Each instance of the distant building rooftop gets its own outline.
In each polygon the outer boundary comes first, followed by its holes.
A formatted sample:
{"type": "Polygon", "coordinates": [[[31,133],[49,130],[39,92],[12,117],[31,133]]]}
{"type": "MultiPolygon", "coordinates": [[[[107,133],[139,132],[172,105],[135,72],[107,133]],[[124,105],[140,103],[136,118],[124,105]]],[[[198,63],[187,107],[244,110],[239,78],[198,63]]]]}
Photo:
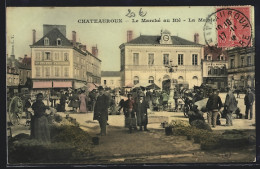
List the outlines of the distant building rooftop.
{"type": "Polygon", "coordinates": [[[101,71],[101,77],[120,77],[120,71],[101,71]]]}

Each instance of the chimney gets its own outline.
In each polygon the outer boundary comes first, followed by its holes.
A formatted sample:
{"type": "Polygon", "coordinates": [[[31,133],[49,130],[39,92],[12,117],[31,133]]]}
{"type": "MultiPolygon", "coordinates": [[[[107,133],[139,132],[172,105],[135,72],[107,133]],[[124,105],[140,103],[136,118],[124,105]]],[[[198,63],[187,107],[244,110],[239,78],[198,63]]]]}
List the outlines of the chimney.
{"type": "Polygon", "coordinates": [[[31,30],[33,31],[33,45],[36,41],[36,30],[35,29],[31,30]]]}
{"type": "Polygon", "coordinates": [[[73,46],[76,46],[76,31],[72,31],[72,38],[73,46]]]}
{"type": "Polygon", "coordinates": [[[128,30],[127,33],[127,42],[130,42],[132,39],[133,35],[133,31],[132,30],[128,30]]]}
{"type": "Polygon", "coordinates": [[[97,57],[98,57],[98,51],[97,46],[93,46],[92,49],[92,54],[97,57]]]}
{"type": "Polygon", "coordinates": [[[87,46],[86,45],[82,45],[82,50],[85,51],[87,50],[87,46]]]}
{"type": "Polygon", "coordinates": [[[194,41],[195,43],[199,43],[199,35],[200,34],[196,33],[194,35],[194,41]]]}

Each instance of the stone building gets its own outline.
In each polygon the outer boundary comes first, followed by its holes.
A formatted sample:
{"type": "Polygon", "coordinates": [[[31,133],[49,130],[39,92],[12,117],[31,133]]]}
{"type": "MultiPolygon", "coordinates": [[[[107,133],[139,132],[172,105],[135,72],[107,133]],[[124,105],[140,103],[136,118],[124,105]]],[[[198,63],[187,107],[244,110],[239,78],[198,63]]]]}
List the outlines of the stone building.
{"type": "Polygon", "coordinates": [[[93,83],[100,83],[101,79],[101,61],[98,57],[98,51],[97,47],[92,47],[92,53],[88,52],[86,45],[77,42],[76,32],[72,30],[72,40],[69,40],[66,36],[66,25],[43,25],[43,36],[40,40],[36,41],[36,32],[37,31],[33,30],[33,43],[34,44],[30,45],[32,52],[32,74],[33,88],[39,89],[46,88],[68,88],[72,87],[74,89],[80,88],[86,85],[88,82],[93,83]]]}
{"type": "Polygon", "coordinates": [[[11,57],[7,58],[6,71],[6,81],[7,93],[11,93],[13,95],[14,93],[18,93],[19,77],[19,71],[17,66],[16,65],[17,60],[16,60],[14,55],[11,55],[11,57]]]}
{"type": "Polygon", "coordinates": [[[232,87],[232,88],[236,88],[243,89],[248,86],[254,88],[255,86],[255,47],[246,47],[244,48],[238,47],[228,50],[227,53],[229,58],[228,79],[228,85],[232,87]]]}
{"type": "Polygon", "coordinates": [[[11,89],[12,88],[16,89],[13,91],[19,91],[17,90],[23,87],[27,87],[25,85],[27,81],[27,80],[31,78],[31,69],[30,58],[25,55],[24,58],[20,58],[20,60],[15,59],[15,55],[11,55],[11,56],[7,58],[6,62],[7,74],[7,88],[11,89]]]}
{"type": "Polygon", "coordinates": [[[189,41],[177,36],[171,36],[170,32],[164,29],[159,36],[149,35],[141,35],[134,39],[132,37],[134,32],[130,31],[127,32],[127,42],[120,45],[121,65],[120,72],[122,81],[120,86],[124,86],[128,84],[136,84],[141,83],[145,84],[149,83],[153,83],[157,84],[160,88],[164,89],[168,86],[170,86],[166,84],[172,79],[179,84],[188,84],[190,89],[195,85],[201,85],[202,81],[202,70],[201,61],[204,57],[203,45],[200,45],[198,42],[199,35],[197,34],[194,35],[194,42],[189,41]],[[174,72],[170,73],[168,67],[172,64],[178,66],[174,72]]]}
{"type": "Polygon", "coordinates": [[[112,89],[121,87],[121,82],[120,71],[101,71],[101,85],[105,87],[108,87],[112,89]]]}
{"type": "Polygon", "coordinates": [[[205,46],[204,51],[205,56],[203,60],[202,61],[203,79],[203,83],[213,85],[217,87],[220,91],[224,91],[228,84],[227,82],[227,78],[228,60],[227,53],[224,48],[218,48],[214,46],[214,47],[209,46],[205,46]]]}

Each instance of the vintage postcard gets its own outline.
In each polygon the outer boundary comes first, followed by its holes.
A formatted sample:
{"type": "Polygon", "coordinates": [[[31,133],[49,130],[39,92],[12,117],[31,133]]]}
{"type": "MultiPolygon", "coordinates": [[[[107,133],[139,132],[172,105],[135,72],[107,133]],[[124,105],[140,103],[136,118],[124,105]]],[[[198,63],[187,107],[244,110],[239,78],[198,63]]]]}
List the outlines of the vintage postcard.
{"type": "Polygon", "coordinates": [[[175,6],[155,7],[150,6],[106,7],[6,7],[6,81],[7,107],[6,111],[7,151],[7,166],[25,165],[70,164],[78,165],[137,164],[151,164],[228,163],[242,163],[253,164],[257,161],[256,148],[255,73],[255,20],[254,6],[245,5],[241,6],[175,6]]]}

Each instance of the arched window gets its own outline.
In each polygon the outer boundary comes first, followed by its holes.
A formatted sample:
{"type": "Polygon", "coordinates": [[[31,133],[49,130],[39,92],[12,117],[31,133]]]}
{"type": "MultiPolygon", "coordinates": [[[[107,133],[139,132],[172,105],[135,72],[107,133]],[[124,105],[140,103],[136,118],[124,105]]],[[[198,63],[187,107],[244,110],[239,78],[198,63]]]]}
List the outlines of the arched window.
{"type": "Polygon", "coordinates": [[[57,40],[57,46],[61,46],[61,39],[59,37],[57,40]]]}
{"type": "Polygon", "coordinates": [[[207,60],[212,60],[212,55],[210,54],[207,55],[207,60]]]}
{"type": "Polygon", "coordinates": [[[169,80],[170,78],[170,76],[168,75],[164,75],[163,80],[169,80]]]}
{"type": "Polygon", "coordinates": [[[190,83],[190,87],[197,86],[198,86],[198,77],[197,76],[193,76],[192,81],[190,83]]]}
{"type": "Polygon", "coordinates": [[[135,76],[133,81],[134,85],[138,84],[139,82],[139,77],[137,76],[135,76]]]}
{"type": "Polygon", "coordinates": [[[46,36],[44,39],[44,44],[45,46],[49,45],[49,40],[46,36]]]}
{"type": "Polygon", "coordinates": [[[154,83],[154,77],[152,76],[150,76],[148,82],[149,83],[154,83]]]}
{"type": "Polygon", "coordinates": [[[197,76],[193,76],[193,80],[198,80],[198,77],[197,76]]]}
{"type": "Polygon", "coordinates": [[[183,82],[184,80],[183,76],[179,76],[178,78],[178,82],[183,82]]]}
{"type": "Polygon", "coordinates": [[[219,58],[219,60],[225,60],[225,59],[224,55],[220,55],[219,58]]]}

